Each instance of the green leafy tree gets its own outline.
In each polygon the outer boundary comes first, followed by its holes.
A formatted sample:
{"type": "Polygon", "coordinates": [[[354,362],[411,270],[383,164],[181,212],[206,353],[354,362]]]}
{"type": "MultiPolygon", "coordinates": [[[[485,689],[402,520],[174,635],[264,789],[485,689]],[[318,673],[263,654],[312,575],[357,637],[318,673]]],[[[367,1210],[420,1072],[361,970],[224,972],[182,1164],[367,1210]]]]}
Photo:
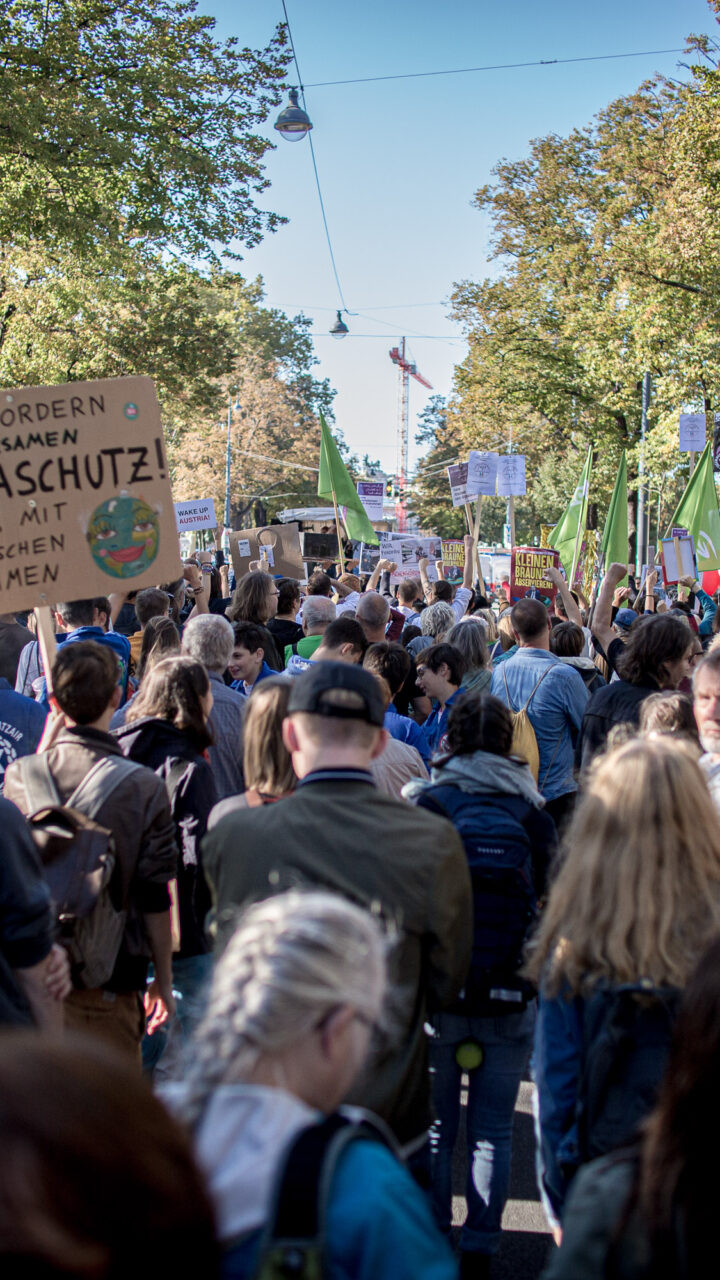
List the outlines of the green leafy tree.
{"type": "Polygon", "coordinates": [[[270,143],[256,132],[278,101],[288,59],[286,28],[280,27],[265,51],[240,48],[238,40],[217,41],[214,19],[200,15],[192,0],[11,0],[0,11],[0,241],[68,248],[89,256],[139,242],[145,251],[167,250],[213,261],[239,244],[253,245],[282,219],[256,208],[255,198],[267,185],[262,162],[270,143]]]}

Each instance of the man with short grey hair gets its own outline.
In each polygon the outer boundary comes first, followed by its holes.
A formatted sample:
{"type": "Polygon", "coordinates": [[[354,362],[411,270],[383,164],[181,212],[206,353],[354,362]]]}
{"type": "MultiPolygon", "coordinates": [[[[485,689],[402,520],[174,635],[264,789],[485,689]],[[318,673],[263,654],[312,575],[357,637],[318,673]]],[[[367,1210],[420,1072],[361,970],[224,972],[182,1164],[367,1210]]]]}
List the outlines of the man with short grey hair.
{"type": "Polygon", "coordinates": [[[310,595],[303,601],[301,620],[304,635],[302,639],[285,647],[285,662],[286,668],[293,656],[309,659],[313,657],[316,649],[320,646],[325,629],[336,617],[336,607],[333,601],[324,595],[310,595]]]}
{"type": "Polygon", "coordinates": [[[390,616],[390,605],[387,599],[375,591],[369,591],[362,595],[356,609],[356,620],[362,627],[368,644],[377,643],[383,641],[390,616]]]}
{"type": "Polygon", "coordinates": [[[213,707],[209,721],[214,740],[209,752],[218,798],[222,799],[245,790],[242,766],[242,730],[246,700],[244,695],[226,685],[223,678],[234,646],[234,631],[229,621],[220,615],[202,614],[189,621],[185,626],[182,639],[182,652],[204,665],[210,680],[213,697],[213,707]]]}

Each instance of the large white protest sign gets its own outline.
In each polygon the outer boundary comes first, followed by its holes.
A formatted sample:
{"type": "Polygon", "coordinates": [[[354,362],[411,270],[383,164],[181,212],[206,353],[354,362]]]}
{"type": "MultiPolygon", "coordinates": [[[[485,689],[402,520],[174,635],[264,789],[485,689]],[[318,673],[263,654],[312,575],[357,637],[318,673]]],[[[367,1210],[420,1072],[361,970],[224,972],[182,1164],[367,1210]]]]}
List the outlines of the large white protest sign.
{"type": "Polygon", "coordinates": [[[179,532],[196,531],[204,529],[217,529],[217,523],[213,499],[199,500],[178,502],[174,504],[177,528],[179,532]]]}
{"type": "Polygon", "coordinates": [[[454,507],[461,506],[468,502],[471,496],[468,490],[467,484],[468,476],[468,463],[453,464],[447,468],[451,492],[452,504],[454,507]]]}
{"type": "Polygon", "coordinates": [[[679,452],[701,452],[705,449],[706,437],[706,419],[705,414],[681,414],[679,420],[679,452]]]}
{"type": "Polygon", "coordinates": [[[383,520],[383,509],[384,487],[383,482],[367,481],[357,481],[357,491],[366,513],[370,522],[383,520]]]}
{"type": "Polygon", "coordinates": [[[497,492],[500,497],[521,496],[526,493],[525,456],[513,454],[498,455],[497,492]]]}
{"type": "Polygon", "coordinates": [[[494,496],[496,489],[498,462],[498,454],[494,452],[481,452],[473,450],[469,452],[467,480],[467,491],[470,496],[494,496]]]}
{"type": "Polygon", "coordinates": [[[0,612],[12,612],[56,602],[137,589],[177,578],[182,568],[158,403],[151,378],[133,377],[1,391],[0,401],[0,612]]]}
{"type": "Polygon", "coordinates": [[[421,558],[427,559],[426,575],[430,581],[436,581],[438,576],[434,561],[440,557],[440,541],[439,537],[419,538],[410,534],[394,533],[380,533],[380,557],[396,564],[397,568],[392,571],[390,580],[393,585],[405,580],[419,578],[419,562],[421,558]]]}

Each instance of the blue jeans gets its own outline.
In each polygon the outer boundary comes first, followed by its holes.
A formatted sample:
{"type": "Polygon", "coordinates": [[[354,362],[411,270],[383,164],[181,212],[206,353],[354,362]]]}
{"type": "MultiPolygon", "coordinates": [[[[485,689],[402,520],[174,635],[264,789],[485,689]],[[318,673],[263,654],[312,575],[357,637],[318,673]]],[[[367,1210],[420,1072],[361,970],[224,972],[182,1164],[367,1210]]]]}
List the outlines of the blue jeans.
{"type": "Polygon", "coordinates": [[[435,1119],[431,1128],[433,1204],[441,1229],[448,1234],[452,1223],[452,1157],[461,1115],[460,1095],[462,1071],[455,1059],[456,1047],[469,1037],[479,1042],[484,1050],[483,1064],[469,1072],[468,1104],[466,1113],[468,1162],[466,1185],[467,1218],[460,1235],[461,1250],[493,1254],[499,1246],[502,1216],[509,1187],[513,1116],[519,1086],[531,1047],[536,1011],[535,1000],[524,1011],[497,1017],[465,1017],[447,1012],[433,1017],[434,1034],[430,1042],[430,1066],[435,1119]]]}
{"type": "Polygon", "coordinates": [[[176,1018],[162,1025],[150,1038],[146,1033],[142,1046],[143,1069],[155,1076],[158,1082],[177,1078],[180,1058],[205,1011],[207,994],[213,967],[213,953],[181,958],[173,956],[173,991],[176,1001],[176,1018]]]}

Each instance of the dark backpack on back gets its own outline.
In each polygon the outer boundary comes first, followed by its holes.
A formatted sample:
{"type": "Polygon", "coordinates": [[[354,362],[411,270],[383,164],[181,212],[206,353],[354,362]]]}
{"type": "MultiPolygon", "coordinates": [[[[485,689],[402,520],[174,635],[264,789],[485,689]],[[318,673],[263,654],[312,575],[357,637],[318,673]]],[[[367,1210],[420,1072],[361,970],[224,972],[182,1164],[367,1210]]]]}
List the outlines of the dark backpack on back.
{"type": "Polygon", "coordinates": [[[126,913],[114,894],[113,874],[116,861],[113,834],[94,820],[118,784],[141,766],[114,756],[104,757],[95,764],[64,805],[61,801],[45,752],[17,761],[24,784],[29,809],[27,820],[42,862],[59,930],[59,940],[68,952],[74,986],[91,989],[103,986],[113,972],[125,928],[126,913]]]}
{"type": "Polygon", "coordinates": [[[583,1057],[576,1110],[580,1164],[624,1146],[635,1137],[638,1126],[653,1107],[667,1062],[671,1037],[681,994],[677,988],[654,987],[651,982],[641,981],[613,987],[600,986],[583,1002],[583,1057]]]}
{"type": "Polygon", "coordinates": [[[473,795],[449,784],[433,785],[422,793],[421,804],[450,819],[462,838],[469,868],[473,895],[473,941],[471,966],[462,997],[463,1010],[471,1015],[482,1016],[521,1011],[535,993],[532,984],[517,975],[523,961],[524,944],[537,913],[537,900],[533,878],[531,841],[517,814],[517,797],[498,795],[473,795]]]}
{"type": "Polygon", "coordinates": [[[271,1211],[262,1239],[253,1280],[323,1280],[328,1274],[325,1252],[325,1225],[333,1175],[341,1155],[350,1143],[359,1140],[382,1142],[394,1149],[392,1137],[376,1119],[358,1119],[340,1111],[302,1130],[290,1147],[276,1182],[271,1211]]]}

